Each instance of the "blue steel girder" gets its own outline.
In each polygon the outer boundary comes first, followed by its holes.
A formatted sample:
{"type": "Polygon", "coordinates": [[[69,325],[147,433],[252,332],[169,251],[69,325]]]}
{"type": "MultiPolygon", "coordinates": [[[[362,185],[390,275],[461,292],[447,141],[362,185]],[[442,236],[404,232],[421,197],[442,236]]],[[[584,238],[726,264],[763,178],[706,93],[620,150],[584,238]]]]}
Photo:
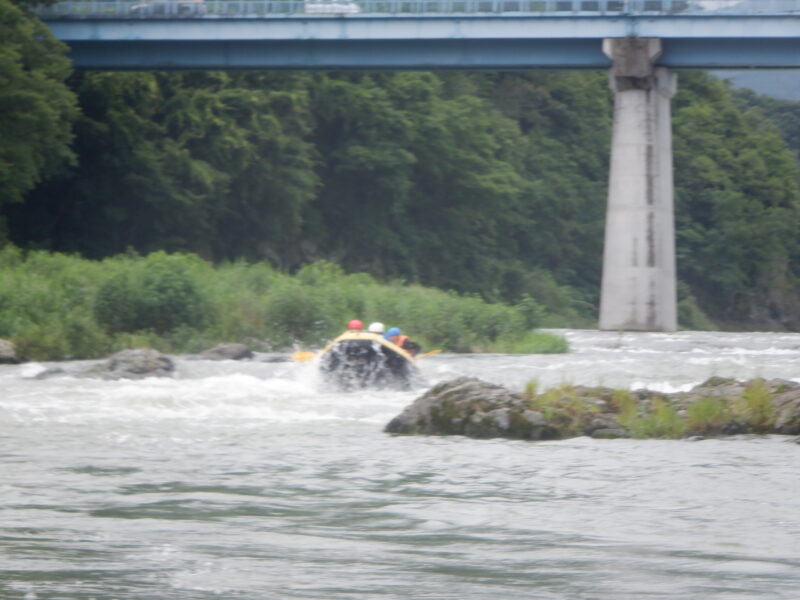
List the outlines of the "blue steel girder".
{"type": "Polygon", "coordinates": [[[800,13],[775,15],[684,15],[649,15],[613,14],[604,15],[412,14],[283,15],[271,18],[215,18],[211,17],[130,19],[116,16],[46,20],[55,36],[69,44],[74,65],[83,68],[112,69],[260,68],[279,69],[605,69],[611,64],[600,48],[603,38],[650,37],[663,39],[663,52],[657,63],[672,68],[800,68],[800,13]]]}
{"type": "Polygon", "coordinates": [[[450,69],[469,70],[546,69],[602,69],[611,65],[597,40],[501,40],[413,40],[342,40],[266,41],[262,40],[153,42],[121,41],[99,45],[95,43],[78,41],[70,43],[70,55],[76,67],[107,70],[120,69],[288,69],[343,70],[353,69],[372,70],[429,70],[450,69]]]}

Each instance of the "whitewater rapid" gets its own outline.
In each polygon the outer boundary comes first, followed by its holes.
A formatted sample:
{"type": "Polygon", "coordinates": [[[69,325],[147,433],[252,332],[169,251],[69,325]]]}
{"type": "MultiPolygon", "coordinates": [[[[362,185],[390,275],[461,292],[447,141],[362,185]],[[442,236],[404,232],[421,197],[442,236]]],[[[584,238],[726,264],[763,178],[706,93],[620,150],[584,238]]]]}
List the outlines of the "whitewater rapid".
{"type": "MultiPolygon", "coordinates": [[[[388,436],[382,427],[427,388],[404,392],[330,393],[321,387],[314,363],[218,362],[177,357],[175,377],[110,382],[64,374],[40,380],[35,376],[59,365],[69,372],[90,363],[0,365],[0,600],[93,599],[159,600],[368,599],[372,598],[638,600],[643,598],[795,600],[800,580],[800,446],[784,436],[748,437],[697,442],[577,439],[553,442],[388,436]]],[[[624,334],[567,330],[571,353],[547,356],[485,355],[434,355],[419,362],[428,385],[467,374],[518,389],[535,379],[540,389],[565,383],[674,391],[687,389],[711,376],[800,378],[800,335],[761,333],[624,334]]]]}

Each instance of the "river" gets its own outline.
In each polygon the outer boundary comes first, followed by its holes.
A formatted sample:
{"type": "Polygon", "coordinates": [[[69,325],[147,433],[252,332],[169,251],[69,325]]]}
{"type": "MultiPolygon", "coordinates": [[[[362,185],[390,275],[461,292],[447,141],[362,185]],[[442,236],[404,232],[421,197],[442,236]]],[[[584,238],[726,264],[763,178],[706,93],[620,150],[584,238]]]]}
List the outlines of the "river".
{"type": "MultiPolygon", "coordinates": [[[[458,437],[392,437],[381,432],[384,425],[422,392],[332,394],[318,390],[314,364],[179,360],[176,378],[113,382],[61,376],[43,380],[33,379],[47,364],[0,365],[0,600],[95,600],[447,599],[459,600],[516,599],[611,600],[672,599],[796,600],[800,595],[800,444],[780,436],[691,441],[573,439],[553,442],[466,439],[458,437]]],[[[420,361],[429,384],[467,374],[518,388],[535,378],[541,388],[566,383],[677,391],[714,376],[800,378],[800,335],[757,333],[625,334],[567,330],[572,352],[564,355],[436,355],[420,361]]]]}

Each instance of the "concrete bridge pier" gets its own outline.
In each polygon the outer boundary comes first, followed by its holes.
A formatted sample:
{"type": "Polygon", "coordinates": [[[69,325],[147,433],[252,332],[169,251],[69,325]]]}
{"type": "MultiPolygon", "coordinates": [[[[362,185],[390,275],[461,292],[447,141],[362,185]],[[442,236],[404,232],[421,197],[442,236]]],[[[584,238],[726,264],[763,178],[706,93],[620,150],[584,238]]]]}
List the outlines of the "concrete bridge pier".
{"type": "Polygon", "coordinates": [[[599,322],[600,330],[674,331],[677,327],[672,149],[670,101],[676,90],[676,75],[665,68],[654,67],[654,62],[662,52],[660,39],[622,38],[604,40],[603,51],[614,61],[609,80],[615,99],[599,322]]]}

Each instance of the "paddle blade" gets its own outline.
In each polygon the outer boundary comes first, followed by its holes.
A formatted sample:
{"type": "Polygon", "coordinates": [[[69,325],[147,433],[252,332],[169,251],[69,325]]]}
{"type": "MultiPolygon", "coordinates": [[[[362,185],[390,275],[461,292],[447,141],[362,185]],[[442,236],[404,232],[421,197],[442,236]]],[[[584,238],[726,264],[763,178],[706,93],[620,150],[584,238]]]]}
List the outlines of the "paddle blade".
{"type": "Polygon", "coordinates": [[[309,361],[315,358],[316,353],[308,351],[300,351],[292,353],[292,360],[296,362],[302,362],[309,361]]]}

